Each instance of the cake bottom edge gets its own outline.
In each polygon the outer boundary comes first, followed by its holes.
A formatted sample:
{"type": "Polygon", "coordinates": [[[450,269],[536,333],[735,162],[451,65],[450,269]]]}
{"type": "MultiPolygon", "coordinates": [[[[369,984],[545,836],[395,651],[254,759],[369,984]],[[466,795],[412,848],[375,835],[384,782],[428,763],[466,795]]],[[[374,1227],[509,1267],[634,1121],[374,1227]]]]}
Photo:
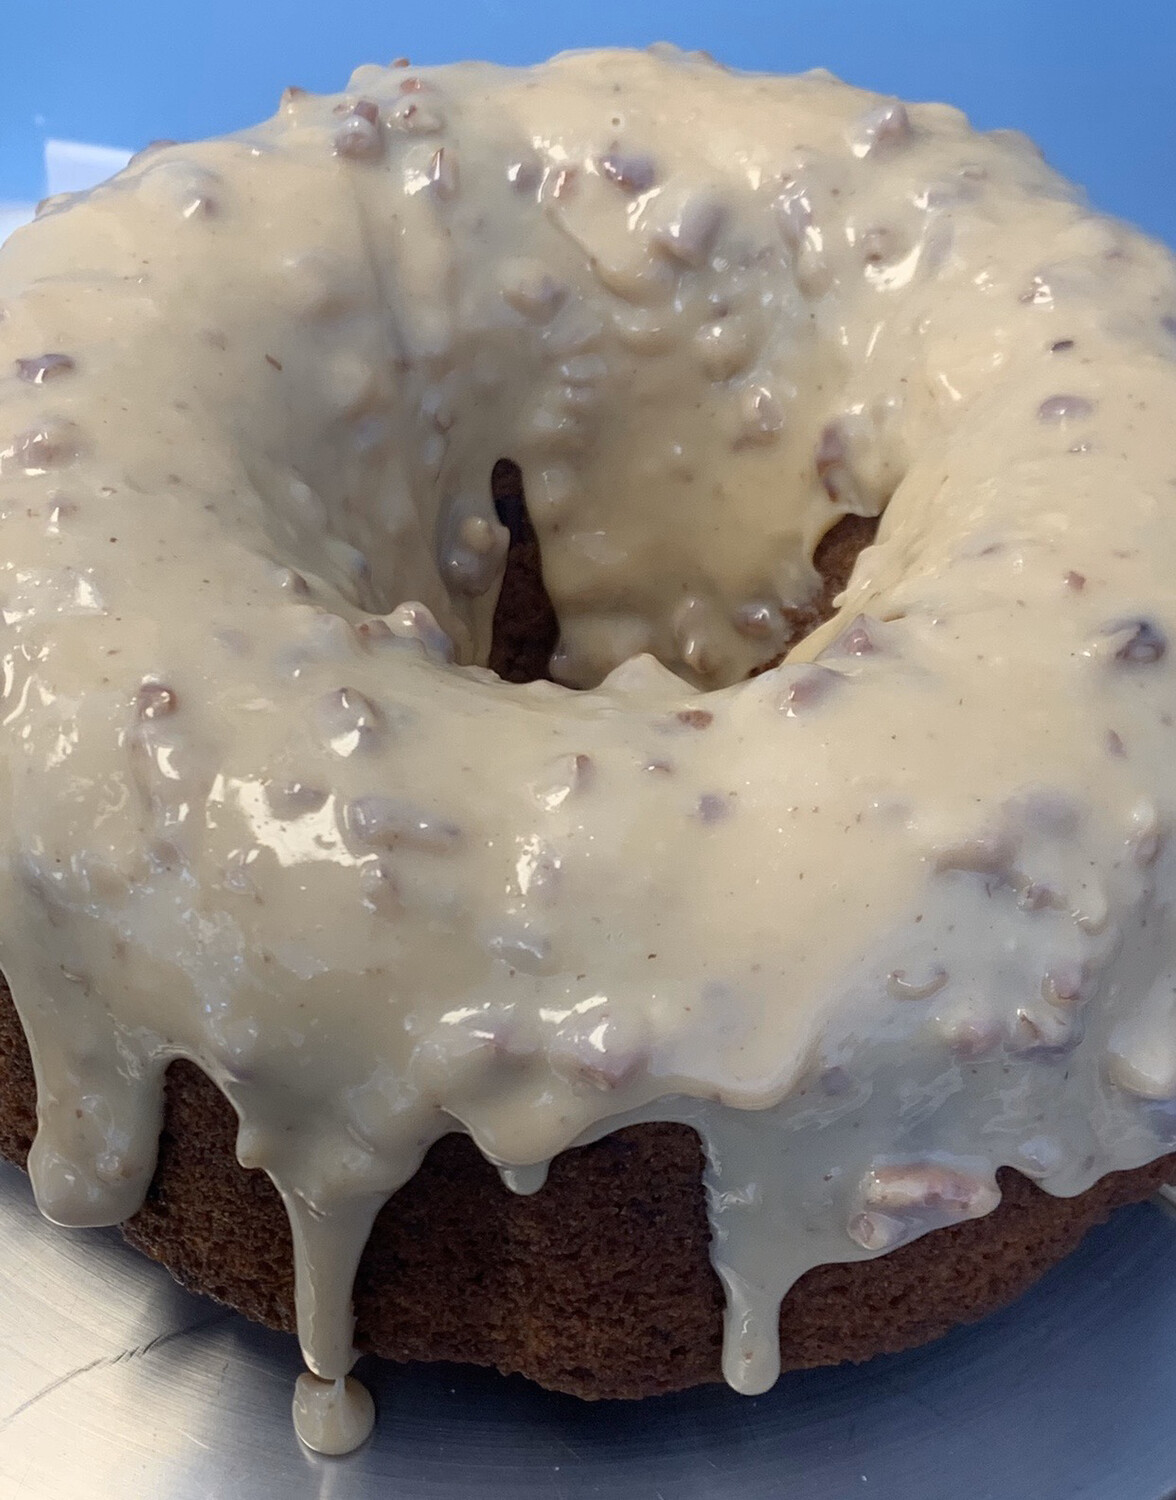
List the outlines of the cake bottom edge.
{"type": "MultiPolygon", "coordinates": [[[[361,1264],[355,1292],[358,1348],[395,1361],[451,1361],[491,1367],[585,1399],[638,1398],[720,1381],[723,1299],[710,1259],[699,1140],[684,1124],[634,1125],[556,1158],[546,1187],[528,1198],[512,1194],[466,1136],[451,1134],[434,1144],[417,1175],[383,1208],[361,1264]]],[[[999,1175],[1003,1201],[989,1216],[941,1229],[874,1260],[817,1267],[803,1276],[782,1304],[780,1327],[783,1370],[863,1360],[923,1344],[1012,1303],[1118,1207],[1144,1198],[1176,1174],[1176,1155],[1131,1171],[1110,1174],[1077,1198],[1053,1198],[1008,1168],[999,1175]]],[[[272,1328],[293,1331],[294,1317],[291,1241],[283,1205],[266,1175],[236,1163],[234,1110],[209,1078],[191,1063],[171,1067],[157,1167],[147,1201],[122,1230],[130,1243],[168,1269],[178,1281],[272,1328]]],[[[6,989],[0,989],[0,1154],[22,1167],[35,1129],[35,1083],[24,1034],[6,989]]]]}

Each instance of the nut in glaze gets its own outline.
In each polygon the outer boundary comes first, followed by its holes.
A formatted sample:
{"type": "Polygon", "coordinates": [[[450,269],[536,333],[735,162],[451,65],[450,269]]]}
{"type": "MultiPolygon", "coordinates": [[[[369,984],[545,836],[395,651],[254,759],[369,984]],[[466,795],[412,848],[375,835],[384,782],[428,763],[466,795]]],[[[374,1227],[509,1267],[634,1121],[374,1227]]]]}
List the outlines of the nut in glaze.
{"type": "Polygon", "coordinates": [[[990,1213],[1001,1199],[994,1179],[933,1160],[900,1165],[879,1165],[869,1170],[859,1189],[862,1211],[849,1220],[848,1235],[863,1248],[873,1252],[888,1250],[922,1233],[990,1213]]]}

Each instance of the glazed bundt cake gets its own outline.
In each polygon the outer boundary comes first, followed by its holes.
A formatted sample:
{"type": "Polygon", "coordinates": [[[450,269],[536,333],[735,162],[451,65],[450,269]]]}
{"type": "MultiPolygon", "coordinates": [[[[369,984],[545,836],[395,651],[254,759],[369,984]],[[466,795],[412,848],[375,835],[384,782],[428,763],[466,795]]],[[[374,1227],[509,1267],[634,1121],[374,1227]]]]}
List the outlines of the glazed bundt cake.
{"type": "Polygon", "coordinates": [[[1164,1181],[1176,1143],[1176,951],[1172,822],[1176,280],[1166,251],[1095,213],[1014,133],[977,134],[946,105],[901,105],[830,78],[739,75],[694,54],[568,54],[536,69],[365,67],[336,98],[289,90],[274,121],[224,140],[154,147],[92,194],[53,202],[0,252],[4,838],[0,842],[0,1150],[27,1165],[41,1210],[65,1225],[115,1223],[183,1280],[300,1336],[308,1365],[294,1408],[307,1443],[342,1452],[371,1425],[353,1351],[491,1363],[586,1396],[637,1395],[716,1378],[762,1392],[781,1369],[908,1346],[1010,1299],[1110,1210],[1164,1181]]]}

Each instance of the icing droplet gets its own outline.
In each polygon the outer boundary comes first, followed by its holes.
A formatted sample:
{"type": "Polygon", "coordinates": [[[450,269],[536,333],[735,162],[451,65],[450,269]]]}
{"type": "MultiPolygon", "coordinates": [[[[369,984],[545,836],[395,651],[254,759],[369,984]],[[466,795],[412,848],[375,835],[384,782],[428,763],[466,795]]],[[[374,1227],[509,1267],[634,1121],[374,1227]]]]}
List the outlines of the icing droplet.
{"type": "Polygon", "coordinates": [[[546,1182],[550,1165],[547,1161],[522,1165],[503,1165],[499,1167],[499,1173],[504,1186],[515,1195],[529,1196],[541,1190],[546,1182]]]}
{"type": "Polygon", "coordinates": [[[296,1381],[292,1410],[294,1426],[299,1439],[312,1451],[331,1456],[341,1456],[353,1452],[365,1442],[375,1426],[375,1407],[370,1393],[362,1383],[351,1376],[330,1380],[305,1371],[296,1381]]]}

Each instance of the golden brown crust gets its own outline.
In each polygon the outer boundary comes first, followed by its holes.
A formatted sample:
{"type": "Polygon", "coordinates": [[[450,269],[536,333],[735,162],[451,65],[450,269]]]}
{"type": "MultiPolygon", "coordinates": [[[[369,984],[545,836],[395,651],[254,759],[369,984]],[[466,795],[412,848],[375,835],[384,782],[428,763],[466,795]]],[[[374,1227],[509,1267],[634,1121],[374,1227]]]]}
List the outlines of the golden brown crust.
{"type": "MultiPolygon", "coordinates": [[[[547,1187],[529,1199],[512,1196],[465,1136],[446,1136],[379,1217],[360,1270],[356,1296],[359,1346],[393,1359],[454,1360],[496,1366],[582,1397],[636,1397],[720,1379],[722,1296],[710,1259],[698,1139],[683,1125],[652,1124],[629,1128],[556,1160],[547,1187]]],[[[1013,1172],[1002,1172],[1003,1202],[991,1216],[934,1233],[874,1261],[817,1268],[802,1279],[783,1305],[781,1331],[784,1369],[868,1358],[921,1343],[1004,1305],[1024,1291],[1118,1205],[1145,1197],[1176,1170],[1172,1157],[1135,1171],[1113,1174],[1076,1199],[1053,1199],[1013,1172]]],[[[167,1266],[180,1281],[274,1327],[293,1327],[290,1237],[280,1200],[265,1174],[240,1168],[234,1157],[235,1117],[225,1098],[196,1067],[182,1062],[172,1067],[158,1166],[146,1205],[123,1230],[130,1242],[167,1266]]],[[[0,992],[0,1154],[23,1165],[34,1127],[34,1083],[24,1038],[6,989],[0,992]]]]}

